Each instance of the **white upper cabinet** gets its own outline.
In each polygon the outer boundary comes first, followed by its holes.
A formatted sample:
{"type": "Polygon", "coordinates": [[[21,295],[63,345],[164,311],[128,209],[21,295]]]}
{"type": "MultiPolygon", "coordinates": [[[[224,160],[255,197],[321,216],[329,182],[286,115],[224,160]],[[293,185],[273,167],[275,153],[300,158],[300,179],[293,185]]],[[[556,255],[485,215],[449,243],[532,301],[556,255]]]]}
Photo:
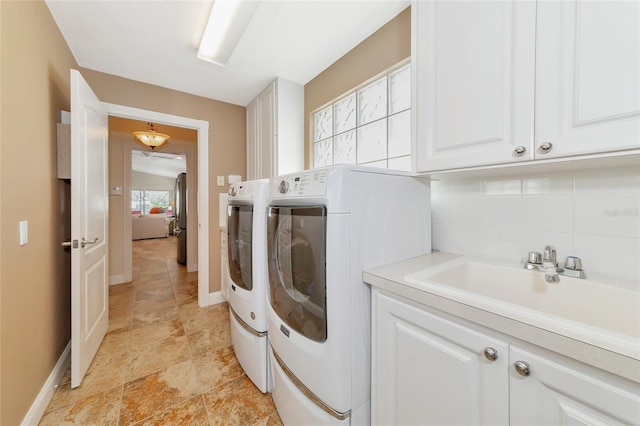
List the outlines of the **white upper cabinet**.
{"type": "Polygon", "coordinates": [[[281,78],[277,78],[264,89],[247,107],[246,119],[247,133],[247,180],[270,178],[304,169],[304,124],[303,120],[304,96],[303,86],[281,78]]]}
{"type": "Polygon", "coordinates": [[[419,173],[503,164],[556,157],[640,148],[639,25],[638,2],[502,1],[413,1],[412,6],[412,53],[413,75],[414,172],[419,173]]]}
{"type": "Polygon", "coordinates": [[[419,171],[439,170],[532,159],[533,137],[534,84],[535,54],[535,2],[523,2],[480,1],[474,2],[427,2],[419,1],[412,4],[412,17],[413,45],[412,58],[414,81],[415,104],[413,108],[417,139],[415,152],[419,171]]]}
{"type": "Polygon", "coordinates": [[[536,158],[542,158],[640,148],[640,3],[636,1],[544,1],[538,3],[536,74],[536,158]],[[546,142],[552,145],[547,151],[541,149],[546,142]]]}

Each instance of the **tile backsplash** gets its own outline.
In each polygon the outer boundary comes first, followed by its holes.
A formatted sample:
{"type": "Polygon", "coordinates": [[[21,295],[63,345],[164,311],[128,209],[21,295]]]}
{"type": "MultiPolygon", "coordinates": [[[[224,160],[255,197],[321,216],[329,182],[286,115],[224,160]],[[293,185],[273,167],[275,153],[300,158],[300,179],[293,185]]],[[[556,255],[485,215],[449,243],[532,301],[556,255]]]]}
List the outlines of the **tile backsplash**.
{"type": "Polygon", "coordinates": [[[542,252],[545,245],[555,246],[560,264],[569,255],[580,256],[588,278],[619,287],[640,291],[640,167],[627,167],[492,178],[450,178],[431,181],[432,231],[433,249],[518,263],[524,262],[529,251],[542,252]]]}

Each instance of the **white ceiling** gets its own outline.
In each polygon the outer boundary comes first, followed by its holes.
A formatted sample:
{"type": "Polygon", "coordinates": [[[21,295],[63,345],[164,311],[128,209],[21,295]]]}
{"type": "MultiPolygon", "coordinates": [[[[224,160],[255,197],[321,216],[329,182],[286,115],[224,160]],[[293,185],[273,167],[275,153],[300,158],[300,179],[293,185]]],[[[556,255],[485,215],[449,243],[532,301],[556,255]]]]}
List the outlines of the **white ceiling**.
{"type": "Polygon", "coordinates": [[[132,171],[174,178],[180,173],[186,172],[186,155],[182,154],[158,153],[147,151],[132,150],[132,171]]]}
{"type": "Polygon", "coordinates": [[[103,0],[85,1],[45,0],[55,20],[78,63],[82,67],[192,94],[245,106],[263,90],[269,82],[278,76],[304,85],[411,4],[408,0],[264,0],[260,3],[225,68],[196,58],[196,53],[213,1],[107,1],[103,0]]]}

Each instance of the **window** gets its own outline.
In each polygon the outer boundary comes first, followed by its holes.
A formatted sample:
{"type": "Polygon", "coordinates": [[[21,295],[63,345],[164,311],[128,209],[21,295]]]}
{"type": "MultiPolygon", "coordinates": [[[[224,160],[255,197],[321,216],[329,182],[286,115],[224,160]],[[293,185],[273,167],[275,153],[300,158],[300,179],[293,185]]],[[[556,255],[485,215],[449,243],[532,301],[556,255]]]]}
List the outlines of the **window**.
{"type": "Polygon", "coordinates": [[[167,209],[166,213],[171,214],[170,202],[170,191],[164,190],[132,190],[132,199],[131,197],[132,204],[131,208],[133,213],[148,214],[152,207],[161,207],[167,209]]]}
{"type": "Polygon", "coordinates": [[[383,77],[353,91],[314,113],[314,168],[336,164],[358,164],[407,171],[411,171],[411,119],[410,115],[411,97],[411,86],[410,63],[395,69],[383,77]]]}

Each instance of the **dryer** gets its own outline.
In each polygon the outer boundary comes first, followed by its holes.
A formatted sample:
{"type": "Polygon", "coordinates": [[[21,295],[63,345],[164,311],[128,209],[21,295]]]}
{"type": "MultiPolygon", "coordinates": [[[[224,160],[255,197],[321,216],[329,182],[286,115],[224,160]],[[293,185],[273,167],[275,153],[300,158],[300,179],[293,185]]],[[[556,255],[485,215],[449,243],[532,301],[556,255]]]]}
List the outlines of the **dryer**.
{"type": "Polygon", "coordinates": [[[230,185],[227,212],[227,253],[228,259],[227,288],[231,327],[231,339],[236,357],[247,375],[263,393],[270,392],[271,386],[267,337],[267,326],[265,306],[267,278],[266,263],[266,205],[268,180],[256,180],[237,183],[230,185]]]}
{"type": "Polygon", "coordinates": [[[267,313],[273,385],[272,397],[284,424],[370,424],[370,289],[362,280],[362,270],[431,252],[429,181],[410,177],[407,173],[347,165],[341,165],[301,172],[272,179],[269,188],[269,205],[267,211],[267,240],[269,284],[267,290],[267,313]]]}

